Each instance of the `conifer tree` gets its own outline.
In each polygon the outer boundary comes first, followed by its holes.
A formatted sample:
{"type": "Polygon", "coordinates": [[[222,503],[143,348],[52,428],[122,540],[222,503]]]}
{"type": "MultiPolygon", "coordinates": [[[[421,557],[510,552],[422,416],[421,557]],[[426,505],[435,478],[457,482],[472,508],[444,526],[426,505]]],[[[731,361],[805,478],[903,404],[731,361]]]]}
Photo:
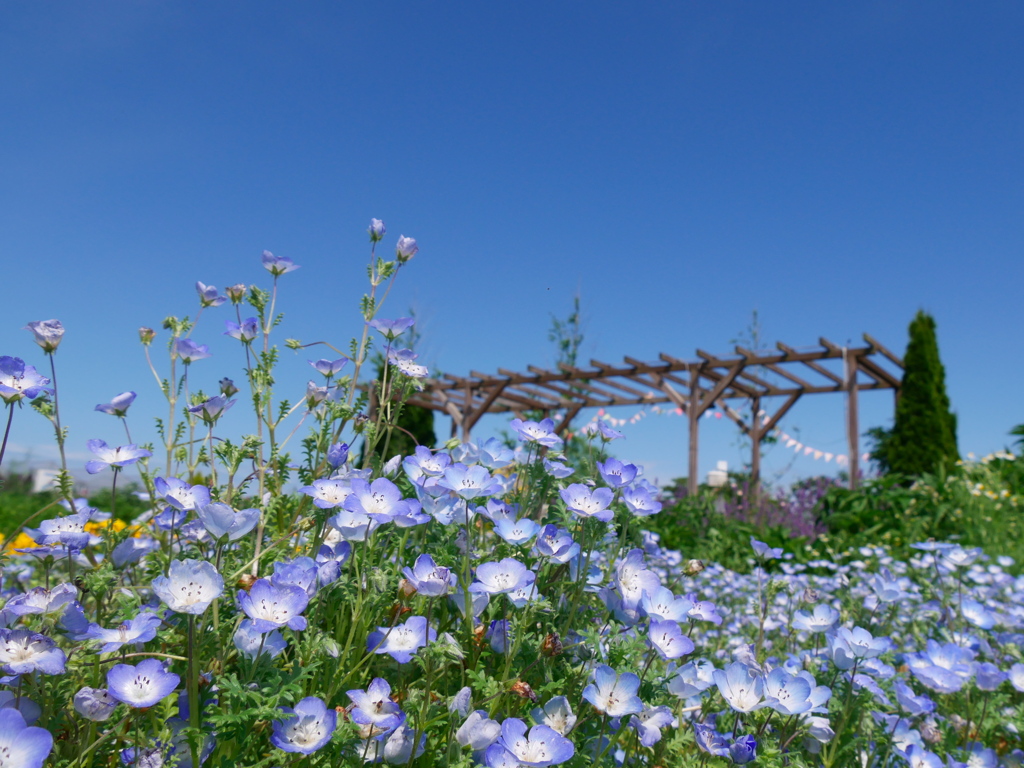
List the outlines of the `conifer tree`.
{"type": "Polygon", "coordinates": [[[948,467],[959,458],[956,441],[956,417],[951,411],[945,387],[945,372],[939,356],[935,320],[920,309],[909,327],[909,341],[904,359],[904,373],[892,430],[878,441],[883,465],[887,465],[888,470],[910,477],[935,471],[941,461],[948,467]]]}

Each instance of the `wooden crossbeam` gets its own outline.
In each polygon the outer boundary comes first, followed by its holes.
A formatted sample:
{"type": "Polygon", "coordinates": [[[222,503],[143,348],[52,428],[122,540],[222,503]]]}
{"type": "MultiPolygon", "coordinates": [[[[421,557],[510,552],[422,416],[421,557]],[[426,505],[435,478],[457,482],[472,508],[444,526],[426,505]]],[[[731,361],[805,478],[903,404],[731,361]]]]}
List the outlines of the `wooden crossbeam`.
{"type": "Polygon", "coordinates": [[[863,338],[870,346],[872,352],[877,351],[901,369],[904,368],[903,360],[888,349],[867,333],[863,333],[863,338]]]}
{"type": "MultiPolygon", "coordinates": [[[[813,359],[809,359],[803,354],[786,345],[781,342],[777,342],[777,347],[784,352],[793,360],[800,362],[838,385],[843,387],[843,381],[841,378],[822,366],[816,363],[813,359]]],[[[822,355],[816,359],[823,359],[822,355]]],[[[833,357],[836,355],[829,355],[833,357]]]]}

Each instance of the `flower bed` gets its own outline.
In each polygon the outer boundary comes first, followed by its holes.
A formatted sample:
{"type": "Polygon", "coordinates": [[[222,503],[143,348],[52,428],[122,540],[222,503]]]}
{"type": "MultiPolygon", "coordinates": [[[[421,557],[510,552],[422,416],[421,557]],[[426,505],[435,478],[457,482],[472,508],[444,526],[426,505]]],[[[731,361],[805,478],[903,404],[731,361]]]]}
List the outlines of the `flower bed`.
{"type": "MultiPolygon", "coordinates": [[[[273,401],[278,284],[296,265],[265,253],[272,289],[233,285],[225,294],[199,283],[200,313],[229,303],[237,309],[225,333],[238,340],[256,432],[232,440],[218,433],[219,416],[237,403],[235,382],[223,379],[214,398],[189,390],[200,382],[190,367],[210,353],[192,337],[196,322],[167,318],[169,364],[164,377],[149,357],[156,333],[144,328],[140,336],[169,407],[156,444],[118,446],[91,439],[88,472],[110,474],[112,510],[101,512],[75,496],[70,473],[61,474],[61,500],[25,526],[5,552],[0,636],[0,766],[230,766],[485,765],[489,768],[603,765],[1020,765],[1024,580],[1007,571],[1012,563],[957,544],[919,543],[905,562],[873,546],[841,558],[800,563],[751,537],[752,573],[740,574],[661,547],[644,522],[662,510],[662,495],[636,466],[605,455],[621,435],[598,422],[570,463],[550,420],[514,419],[514,440],[417,448],[410,456],[387,457],[404,402],[426,370],[401,342],[413,321],[377,317],[391,284],[416,252],[416,242],[402,236],[390,262],[375,255],[385,228],[375,219],[371,227],[370,291],[361,307],[365,326],[344,355],[311,362],[317,376],[294,406],[273,401]],[[116,521],[119,476],[138,470],[152,507],[126,525],[116,521]],[[370,397],[356,386],[374,344],[387,364],[370,397]],[[309,432],[290,454],[291,419],[309,423],[309,432]],[[365,443],[359,461],[348,448],[359,438],[365,443]]],[[[25,400],[52,421],[64,454],[55,379],[60,323],[32,325],[51,368],[49,378],[15,357],[1,360],[0,388],[11,418],[25,400]]],[[[126,422],[135,394],[125,392],[98,409],[126,422]]]]}

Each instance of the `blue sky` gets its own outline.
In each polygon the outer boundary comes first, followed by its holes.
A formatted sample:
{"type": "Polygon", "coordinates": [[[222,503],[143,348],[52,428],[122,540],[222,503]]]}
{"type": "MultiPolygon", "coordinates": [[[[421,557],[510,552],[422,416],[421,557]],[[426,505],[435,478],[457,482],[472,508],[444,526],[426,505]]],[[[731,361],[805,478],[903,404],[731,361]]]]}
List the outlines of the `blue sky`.
{"type": "MultiPolygon", "coordinates": [[[[136,328],[196,311],[195,283],[268,282],[258,260],[263,248],[292,258],[304,268],[283,279],[284,336],[344,342],[358,331],[369,218],[385,220],[389,247],[400,233],[418,238],[421,249],[389,299],[388,316],[415,309],[422,322],[424,362],[453,373],[551,364],[550,315],[565,316],[578,289],[587,320],[583,359],[692,357],[696,348],[727,353],[757,308],[767,344],[813,345],[820,335],[845,344],[868,332],[901,353],[916,309],[935,314],[962,451],[982,454],[1008,445],[1007,429],[1024,420],[1018,384],[1024,374],[1019,308],[1024,236],[1024,110],[1023,7],[1011,2],[708,3],[496,3],[12,2],[0,10],[0,233],[6,292],[0,307],[0,352],[43,363],[23,324],[57,316],[69,330],[58,356],[63,410],[76,463],[90,437],[119,441],[119,424],[91,409],[122,390],[137,390],[133,433],[144,438],[163,407],[136,340],[136,328]]],[[[681,418],[654,417],[628,428],[620,455],[643,463],[661,480],[684,473],[686,436],[681,418]]],[[[844,451],[842,400],[820,396],[802,400],[782,425],[823,450],[844,451]]],[[[208,390],[224,375],[242,376],[240,351],[222,332],[224,309],[205,314],[195,338],[214,347],[215,357],[195,365],[208,390]]],[[[736,433],[723,419],[702,429],[702,474],[720,459],[741,463],[736,433]]],[[[18,413],[11,438],[18,456],[46,457],[47,425],[34,414],[18,413]]],[[[283,356],[282,383],[293,400],[309,375],[304,356],[283,356]]],[[[862,397],[863,427],[891,419],[891,394],[862,397]]],[[[790,477],[835,469],[802,457],[789,468],[790,477]]],[[[774,451],[765,462],[769,473],[790,467],[792,452],[774,451]]],[[[227,427],[248,429],[242,403],[227,427]]]]}

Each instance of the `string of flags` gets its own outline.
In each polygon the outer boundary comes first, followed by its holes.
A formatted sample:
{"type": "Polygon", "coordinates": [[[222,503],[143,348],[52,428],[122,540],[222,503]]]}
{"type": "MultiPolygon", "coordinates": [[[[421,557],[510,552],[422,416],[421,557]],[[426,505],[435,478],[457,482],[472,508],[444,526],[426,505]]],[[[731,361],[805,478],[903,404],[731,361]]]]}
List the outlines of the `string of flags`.
{"type": "MultiPolygon", "coordinates": [[[[826,463],[834,461],[841,467],[849,464],[849,455],[817,449],[802,442],[776,426],[772,432],[786,448],[792,448],[794,452],[818,460],[824,459],[826,463]]],[[[638,411],[628,418],[616,418],[607,413],[605,409],[601,409],[591,418],[589,424],[602,420],[607,424],[614,427],[637,423],[651,414],[673,416],[684,416],[684,411],[680,408],[665,408],[654,405],[638,411]]],[[[722,419],[724,413],[716,406],[705,411],[704,418],[722,419]]],[[[770,418],[762,411],[758,414],[762,419],[762,424],[767,424],[770,418]]],[[[871,453],[862,453],[860,461],[868,461],[871,453]]]]}

